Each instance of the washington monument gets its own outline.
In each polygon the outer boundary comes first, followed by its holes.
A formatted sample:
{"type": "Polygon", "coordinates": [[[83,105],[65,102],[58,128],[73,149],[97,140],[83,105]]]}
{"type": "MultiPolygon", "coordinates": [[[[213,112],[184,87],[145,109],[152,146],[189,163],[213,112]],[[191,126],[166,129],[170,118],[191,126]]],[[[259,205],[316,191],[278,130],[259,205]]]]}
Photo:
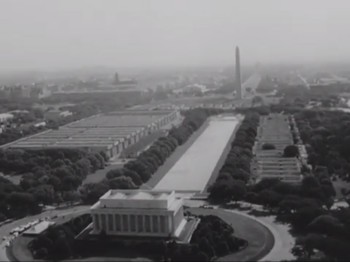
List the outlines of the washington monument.
{"type": "Polygon", "coordinates": [[[236,87],[237,89],[236,96],[238,99],[242,99],[242,93],[241,78],[240,61],[240,53],[239,48],[240,47],[236,46],[236,51],[235,49],[236,55],[235,76],[236,87]]]}

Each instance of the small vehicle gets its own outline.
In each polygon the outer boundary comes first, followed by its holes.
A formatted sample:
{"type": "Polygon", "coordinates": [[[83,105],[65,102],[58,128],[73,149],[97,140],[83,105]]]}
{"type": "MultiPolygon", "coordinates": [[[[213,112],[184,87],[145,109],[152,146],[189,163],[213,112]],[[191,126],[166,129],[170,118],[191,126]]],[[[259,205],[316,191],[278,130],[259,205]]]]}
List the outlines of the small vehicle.
{"type": "Polygon", "coordinates": [[[209,205],[203,205],[203,208],[208,209],[214,209],[214,207],[209,205]]]}
{"type": "Polygon", "coordinates": [[[20,229],[17,227],[12,230],[10,232],[11,235],[14,234],[14,233],[19,231],[20,229]]]}

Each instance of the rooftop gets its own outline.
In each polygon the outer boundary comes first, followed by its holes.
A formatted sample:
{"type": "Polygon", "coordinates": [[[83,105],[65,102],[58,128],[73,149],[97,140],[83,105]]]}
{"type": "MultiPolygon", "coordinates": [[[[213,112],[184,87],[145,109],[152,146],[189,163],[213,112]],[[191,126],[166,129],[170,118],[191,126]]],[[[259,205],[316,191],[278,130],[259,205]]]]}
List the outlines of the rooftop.
{"type": "Polygon", "coordinates": [[[165,117],[174,112],[169,110],[149,111],[128,111],[119,111],[106,114],[92,116],[63,126],[56,130],[49,130],[42,133],[20,139],[3,147],[21,148],[64,147],[70,147],[74,148],[87,147],[111,146],[120,143],[129,138],[137,133],[144,132],[149,128],[155,125],[165,117]]]}
{"type": "Polygon", "coordinates": [[[110,190],[105,193],[95,205],[93,205],[91,209],[108,208],[118,208],[147,209],[168,209],[170,210],[176,207],[181,201],[175,197],[175,191],[167,190],[110,190]]]}

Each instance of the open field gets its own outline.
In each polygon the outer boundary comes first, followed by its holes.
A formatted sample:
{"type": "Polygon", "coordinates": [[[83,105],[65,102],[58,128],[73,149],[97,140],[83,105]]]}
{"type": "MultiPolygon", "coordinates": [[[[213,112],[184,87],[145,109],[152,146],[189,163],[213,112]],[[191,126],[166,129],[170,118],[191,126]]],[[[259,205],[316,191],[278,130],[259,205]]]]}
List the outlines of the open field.
{"type": "Polygon", "coordinates": [[[203,191],[215,168],[229,140],[239,121],[239,119],[233,116],[223,116],[210,119],[209,124],[205,131],[200,135],[194,143],[184,154],[156,186],[155,189],[160,190],[196,191],[203,191]]]}

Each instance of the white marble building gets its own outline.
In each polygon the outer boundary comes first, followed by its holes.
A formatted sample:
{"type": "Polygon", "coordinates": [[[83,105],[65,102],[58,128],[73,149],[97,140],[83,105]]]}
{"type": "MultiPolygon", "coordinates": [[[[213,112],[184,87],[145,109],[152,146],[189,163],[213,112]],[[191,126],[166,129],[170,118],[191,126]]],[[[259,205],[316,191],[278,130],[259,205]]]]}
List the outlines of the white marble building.
{"type": "Polygon", "coordinates": [[[100,200],[91,207],[91,212],[93,220],[93,234],[98,234],[105,230],[107,235],[161,237],[178,237],[183,229],[187,222],[184,218],[183,211],[183,200],[175,197],[175,192],[160,190],[155,191],[145,190],[110,190],[102,196],[100,200]]]}

